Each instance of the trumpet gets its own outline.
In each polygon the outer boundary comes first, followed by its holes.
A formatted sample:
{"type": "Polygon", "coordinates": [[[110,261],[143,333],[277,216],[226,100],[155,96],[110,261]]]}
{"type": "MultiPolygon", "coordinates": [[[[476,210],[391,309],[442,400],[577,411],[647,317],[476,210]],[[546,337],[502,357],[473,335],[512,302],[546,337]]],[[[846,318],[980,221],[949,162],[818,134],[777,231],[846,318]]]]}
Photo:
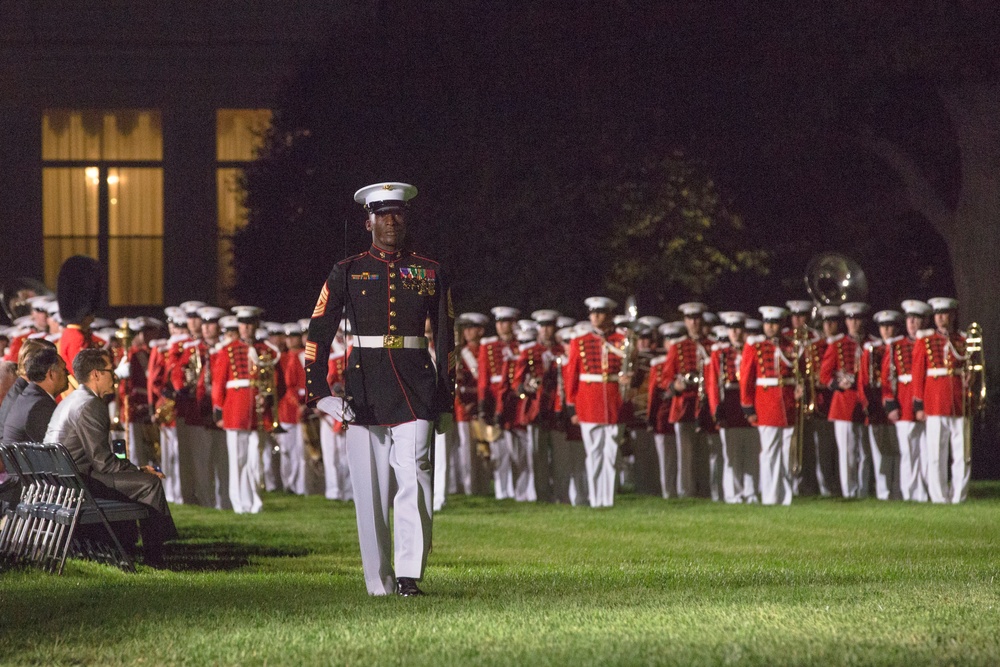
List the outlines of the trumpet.
{"type": "Polygon", "coordinates": [[[196,388],[200,376],[203,368],[203,364],[200,352],[199,345],[195,344],[190,358],[184,369],[185,381],[185,386],[192,389],[196,388]]]}
{"type": "Polygon", "coordinates": [[[169,424],[175,421],[176,414],[175,413],[176,403],[174,399],[164,397],[160,403],[155,409],[153,417],[153,421],[160,426],[169,424]]]}

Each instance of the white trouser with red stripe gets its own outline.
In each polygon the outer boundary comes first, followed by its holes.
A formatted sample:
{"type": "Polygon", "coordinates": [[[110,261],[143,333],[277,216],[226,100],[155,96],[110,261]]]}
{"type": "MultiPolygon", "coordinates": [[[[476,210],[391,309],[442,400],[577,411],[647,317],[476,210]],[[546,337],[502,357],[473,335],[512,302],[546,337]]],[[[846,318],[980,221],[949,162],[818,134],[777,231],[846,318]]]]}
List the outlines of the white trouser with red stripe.
{"type": "Polygon", "coordinates": [[[703,441],[697,429],[697,424],[694,420],[674,423],[676,451],[677,479],[677,487],[678,497],[693,497],[696,492],[694,469],[694,455],[696,445],[703,441]]]}
{"type": "Polygon", "coordinates": [[[900,420],[895,423],[895,427],[900,451],[900,487],[902,499],[906,501],[916,501],[923,502],[927,500],[927,490],[923,467],[924,459],[922,452],[925,448],[925,428],[922,422],[900,420]]]}
{"type": "Polygon", "coordinates": [[[617,424],[580,423],[586,456],[586,471],[589,490],[589,500],[591,507],[613,507],[616,469],[619,447],[619,437],[621,426],[617,424]]]}
{"type": "Polygon", "coordinates": [[[180,474],[180,467],[178,455],[178,437],[176,425],[160,426],[160,469],[165,476],[163,483],[165,497],[168,502],[179,504],[184,503],[181,495],[180,474]]]}
{"type": "Polygon", "coordinates": [[[298,495],[305,495],[305,455],[301,424],[296,423],[280,422],[285,433],[276,435],[280,450],[280,471],[282,484],[284,489],[298,495]]]}
{"type": "Polygon", "coordinates": [[[970,470],[965,460],[965,417],[956,417],[927,415],[926,419],[927,456],[927,487],[931,503],[959,503],[967,498],[970,470]],[[951,455],[951,479],[949,487],[948,462],[951,455]]]}
{"type": "Polygon", "coordinates": [[[434,433],[434,458],[433,511],[439,511],[445,505],[447,492],[450,463],[450,454],[454,446],[455,430],[454,425],[446,433],[434,433]]]}
{"type": "Polygon", "coordinates": [[[426,420],[416,420],[393,426],[365,426],[353,424],[346,430],[347,446],[365,581],[369,595],[388,595],[395,591],[396,577],[422,578],[431,544],[432,520],[432,477],[430,453],[434,435],[433,423],[426,420]],[[393,535],[389,536],[389,506],[393,508],[393,535]],[[394,478],[397,490],[390,503],[390,488],[394,478]]]}
{"type": "Polygon", "coordinates": [[[761,503],[767,505],[790,505],[793,497],[792,484],[792,477],[789,465],[789,459],[796,427],[758,426],[760,440],[760,483],[761,503]]]}
{"type": "Polygon", "coordinates": [[[676,436],[671,437],[669,444],[667,440],[668,434],[654,433],[654,447],[657,455],[661,494],[663,498],[674,498],[678,496],[677,485],[677,457],[676,436]]]}

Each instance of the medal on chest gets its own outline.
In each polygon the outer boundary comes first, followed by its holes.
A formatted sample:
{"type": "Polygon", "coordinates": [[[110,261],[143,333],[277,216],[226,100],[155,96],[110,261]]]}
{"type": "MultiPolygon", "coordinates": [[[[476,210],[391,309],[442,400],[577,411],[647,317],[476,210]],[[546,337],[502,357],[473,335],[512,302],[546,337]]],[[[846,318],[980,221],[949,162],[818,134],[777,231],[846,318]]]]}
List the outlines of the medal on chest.
{"type": "Polygon", "coordinates": [[[433,296],[436,290],[435,283],[435,270],[422,268],[422,267],[411,266],[409,267],[400,267],[399,271],[403,289],[416,290],[420,296],[433,296]]]}

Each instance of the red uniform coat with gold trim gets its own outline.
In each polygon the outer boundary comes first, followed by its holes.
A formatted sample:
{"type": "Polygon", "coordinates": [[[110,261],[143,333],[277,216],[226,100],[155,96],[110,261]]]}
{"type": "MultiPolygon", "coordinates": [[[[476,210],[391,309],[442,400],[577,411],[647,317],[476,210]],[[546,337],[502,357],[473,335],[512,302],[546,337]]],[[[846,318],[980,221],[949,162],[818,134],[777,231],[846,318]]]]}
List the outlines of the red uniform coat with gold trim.
{"type": "Polygon", "coordinates": [[[477,406],[479,399],[478,389],[479,373],[479,353],[481,346],[477,344],[466,343],[459,351],[457,356],[456,375],[455,421],[471,421],[477,417],[477,406]]]}
{"type": "Polygon", "coordinates": [[[566,403],[574,407],[579,421],[583,423],[606,424],[623,423],[622,402],[618,379],[623,357],[624,335],[614,330],[605,336],[592,331],[573,339],[568,348],[569,360],[566,377],[566,403]],[[580,376],[590,376],[589,380],[580,376]]]}
{"type": "Polygon", "coordinates": [[[669,416],[670,423],[698,421],[700,414],[700,410],[703,406],[698,406],[698,390],[696,384],[688,384],[684,390],[677,392],[672,385],[678,376],[694,376],[703,377],[704,368],[710,357],[703,338],[696,340],[686,336],[669,347],[666,360],[660,372],[659,387],[666,392],[671,401],[669,416]]]}
{"type": "Polygon", "coordinates": [[[517,394],[524,392],[525,398],[518,400],[517,423],[522,426],[535,424],[547,429],[555,428],[562,408],[558,394],[560,365],[555,361],[566,352],[561,344],[542,345],[538,342],[523,346],[516,361],[513,382],[513,390],[517,394]],[[532,392],[523,391],[526,383],[532,378],[538,385],[537,390],[532,392]]]}
{"type": "Polygon", "coordinates": [[[842,334],[832,338],[824,355],[820,371],[820,383],[833,391],[828,417],[829,421],[851,421],[857,423],[864,423],[865,417],[857,380],[859,375],[862,350],[860,342],[846,335],[842,334]],[[854,382],[849,389],[840,389],[838,378],[845,375],[854,377],[854,382]]]}
{"type": "Polygon", "coordinates": [[[73,376],[73,361],[80,350],[85,349],[94,349],[103,347],[106,341],[93,335],[90,330],[81,329],[79,325],[71,324],[64,328],[57,344],[58,352],[66,362],[68,373],[73,376]]]}
{"type": "MultiPolygon", "coordinates": [[[[214,410],[221,410],[224,429],[243,430],[271,430],[272,419],[270,410],[264,409],[262,423],[258,425],[256,400],[257,390],[253,384],[245,382],[252,379],[248,345],[241,340],[235,340],[223,347],[215,357],[213,363],[212,401],[214,410]],[[241,386],[226,386],[231,382],[240,381],[241,386]]],[[[263,342],[256,342],[255,346],[259,353],[273,354],[272,350],[263,342]]]]}
{"type": "Polygon", "coordinates": [[[284,377],[285,391],[279,402],[278,411],[278,420],[283,423],[294,424],[298,423],[301,406],[305,404],[306,392],[306,379],[304,367],[304,349],[296,348],[283,353],[279,362],[284,377]]]}
{"type": "Polygon", "coordinates": [[[923,408],[927,415],[960,417],[964,415],[964,380],[963,376],[966,363],[966,335],[959,331],[946,336],[938,331],[919,339],[914,343],[912,369],[914,402],[923,401],[923,408]]]}
{"type": "Polygon", "coordinates": [[[479,365],[478,394],[482,408],[488,416],[496,416],[496,422],[504,428],[511,428],[516,420],[516,400],[512,400],[509,389],[514,369],[512,365],[507,367],[506,362],[516,358],[519,353],[519,346],[516,340],[503,341],[497,338],[483,339],[480,346],[478,361],[479,365]]]}
{"type": "Polygon", "coordinates": [[[880,340],[867,342],[863,347],[859,380],[859,395],[862,401],[867,418],[867,423],[874,425],[885,424],[889,422],[882,403],[882,367],[886,349],[884,342],[880,340]]]}
{"type": "Polygon", "coordinates": [[[884,410],[888,412],[898,409],[900,421],[914,421],[912,370],[915,339],[904,336],[891,342],[883,358],[881,371],[882,375],[881,387],[884,410]]]}
{"type": "Polygon", "coordinates": [[[795,356],[794,342],[782,336],[769,340],[761,336],[754,336],[747,339],[742,355],[739,378],[741,407],[745,413],[756,413],[757,426],[787,427],[796,425],[796,406],[794,380],[796,363],[802,364],[795,356]]]}
{"type": "Polygon", "coordinates": [[[751,427],[743,412],[740,402],[739,372],[743,349],[734,346],[727,341],[713,346],[709,363],[705,370],[705,386],[710,412],[721,428],[742,428],[751,427]]]}
{"type": "Polygon", "coordinates": [[[669,418],[670,413],[671,401],[666,398],[666,391],[661,388],[662,376],[666,355],[659,355],[650,360],[650,374],[647,387],[648,422],[656,434],[665,434],[673,431],[669,418]]]}

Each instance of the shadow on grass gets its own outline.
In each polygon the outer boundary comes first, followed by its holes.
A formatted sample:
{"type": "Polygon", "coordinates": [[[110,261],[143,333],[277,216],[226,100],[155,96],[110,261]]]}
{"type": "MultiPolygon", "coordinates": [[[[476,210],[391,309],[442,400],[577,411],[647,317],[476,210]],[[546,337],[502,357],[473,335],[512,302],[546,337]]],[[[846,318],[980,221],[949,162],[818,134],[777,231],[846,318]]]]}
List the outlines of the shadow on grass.
{"type": "Polygon", "coordinates": [[[1000,499],[1000,481],[992,480],[987,481],[976,481],[971,484],[969,488],[969,499],[1000,499]]]}
{"type": "Polygon", "coordinates": [[[303,548],[283,548],[228,542],[212,542],[208,543],[177,543],[168,545],[165,556],[168,569],[174,571],[193,571],[197,572],[218,571],[231,571],[250,565],[252,557],[289,558],[304,557],[310,552],[303,548]]]}

